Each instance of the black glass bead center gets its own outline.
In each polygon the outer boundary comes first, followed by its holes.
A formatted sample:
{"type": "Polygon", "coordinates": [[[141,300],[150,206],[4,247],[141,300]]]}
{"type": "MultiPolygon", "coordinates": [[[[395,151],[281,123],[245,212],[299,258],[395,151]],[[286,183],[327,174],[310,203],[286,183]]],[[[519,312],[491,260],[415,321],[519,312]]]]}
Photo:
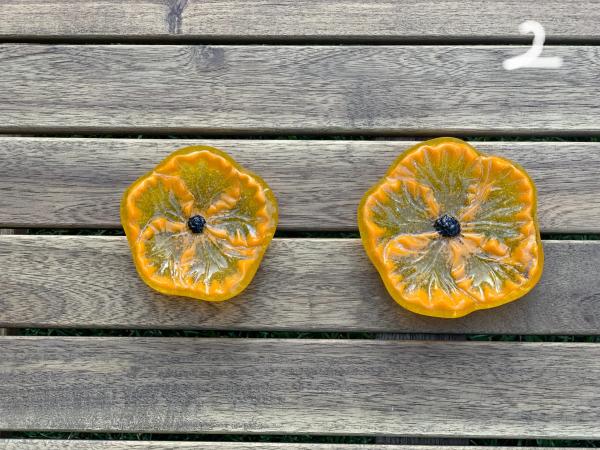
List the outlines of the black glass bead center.
{"type": "Polygon", "coordinates": [[[194,233],[202,233],[205,225],[206,224],[206,220],[200,215],[195,215],[191,217],[190,217],[187,222],[188,228],[194,233]]]}
{"type": "Polygon", "coordinates": [[[454,237],[460,234],[461,230],[460,223],[455,217],[445,214],[435,220],[434,225],[435,230],[443,237],[454,237]]]}

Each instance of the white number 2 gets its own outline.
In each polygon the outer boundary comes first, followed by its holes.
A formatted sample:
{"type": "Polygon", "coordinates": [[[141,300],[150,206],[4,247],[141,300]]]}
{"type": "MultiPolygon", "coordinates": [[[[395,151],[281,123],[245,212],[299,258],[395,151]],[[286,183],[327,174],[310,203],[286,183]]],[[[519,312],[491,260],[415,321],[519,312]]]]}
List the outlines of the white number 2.
{"type": "Polygon", "coordinates": [[[513,70],[521,68],[560,68],[564,60],[560,57],[541,57],[542,52],[545,39],[545,32],[543,26],[535,21],[529,20],[520,24],[519,31],[521,34],[534,33],[532,46],[528,51],[521,55],[504,60],[503,65],[504,69],[509,70],[513,70]]]}

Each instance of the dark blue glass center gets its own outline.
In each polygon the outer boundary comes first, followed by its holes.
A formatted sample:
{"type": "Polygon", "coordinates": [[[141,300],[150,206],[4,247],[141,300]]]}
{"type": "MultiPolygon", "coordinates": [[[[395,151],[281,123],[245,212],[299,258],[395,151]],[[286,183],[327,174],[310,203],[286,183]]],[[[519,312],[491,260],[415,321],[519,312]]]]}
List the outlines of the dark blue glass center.
{"type": "Polygon", "coordinates": [[[441,236],[446,237],[454,237],[460,234],[461,228],[459,221],[455,217],[445,214],[440,217],[434,222],[434,228],[441,236]]]}
{"type": "Polygon", "coordinates": [[[195,215],[191,217],[190,217],[187,222],[188,228],[194,233],[202,233],[203,230],[206,223],[206,220],[200,215],[195,215]]]}

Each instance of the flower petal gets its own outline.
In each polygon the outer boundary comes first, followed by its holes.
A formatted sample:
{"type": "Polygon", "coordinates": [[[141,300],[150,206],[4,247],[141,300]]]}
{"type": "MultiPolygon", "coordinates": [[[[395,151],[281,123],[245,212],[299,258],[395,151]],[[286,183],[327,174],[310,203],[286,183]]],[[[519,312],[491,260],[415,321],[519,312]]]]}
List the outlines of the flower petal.
{"type": "Polygon", "coordinates": [[[392,178],[413,180],[430,190],[438,203],[443,214],[448,214],[456,217],[458,213],[465,205],[467,201],[467,188],[477,176],[475,168],[479,155],[472,147],[461,141],[448,140],[417,147],[403,158],[401,162],[388,175],[392,178]]]}
{"type": "Polygon", "coordinates": [[[186,276],[190,284],[194,289],[202,292],[206,295],[224,294],[233,289],[246,278],[247,272],[251,269],[252,263],[262,250],[260,246],[252,247],[232,245],[227,239],[220,239],[209,234],[205,234],[196,238],[193,245],[195,256],[185,267],[186,276]]]}
{"type": "Polygon", "coordinates": [[[224,157],[209,150],[200,150],[198,151],[178,154],[166,160],[156,168],[155,172],[180,179],[189,190],[195,200],[194,209],[196,213],[204,212],[219,199],[221,195],[237,182],[236,178],[239,171],[224,157]]]}
{"type": "Polygon", "coordinates": [[[269,213],[270,204],[267,202],[266,193],[262,186],[246,174],[236,173],[237,185],[227,190],[206,212],[207,232],[219,238],[228,240],[234,247],[243,245],[254,246],[264,243],[269,238],[273,225],[273,215],[269,213]]]}
{"type": "Polygon", "coordinates": [[[191,235],[187,230],[186,224],[178,222],[171,222],[164,218],[157,218],[148,223],[144,228],[134,243],[136,264],[139,270],[143,270],[146,276],[151,276],[157,284],[168,285],[172,282],[179,286],[185,284],[185,260],[190,256],[185,254],[189,247],[191,235]]]}
{"type": "Polygon", "coordinates": [[[491,304],[505,299],[506,293],[522,287],[529,282],[530,275],[533,271],[531,265],[538,260],[538,249],[535,236],[523,241],[514,249],[497,239],[476,233],[464,233],[460,240],[452,240],[450,247],[452,266],[452,275],[459,287],[467,292],[479,302],[485,302],[491,304]]]}
{"type": "Polygon", "coordinates": [[[414,256],[413,257],[419,256],[423,250],[431,244],[431,240],[438,237],[437,232],[430,232],[413,235],[409,235],[405,234],[399,235],[388,241],[385,245],[383,251],[383,262],[386,264],[395,259],[414,256]]]}
{"type": "Polygon", "coordinates": [[[123,209],[127,212],[124,217],[124,226],[129,235],[137,237],[143,228],[156,217],[162,217],[175,222],[184,222],[193,210],[194,198],[182,181],[175,177],[167,176],[155,172],[131,187],[126,198],[126,202],[123,209]]]}
{"type": "Polygon", "coordinates": [[[482,234],[489,238],[494,238],[504,240],[514,240],[526,237],[535,232],[533,212],[535,205],[535,193],[533,184],[527,175],[512,163],[497,157],[480,157],[476,167],[477,180],[470,185],[468,189],[467,206],[460,212],[459,217],[464,232],[482,234]]]}
{"type": "Polygon", "coordinates": [[[237,182],[225,189],[203,213],[204,218],[209,218],[219,214],[225,211],[229,211],[235,207],[240,198],[241,194],[240,183],[237,182]]]}
{"type": "Polygon", "coordinates": [[[360,213],[362,218],[359,222],[362,236],[370,241],[374,247],[384,246],[391,240],[398,236],[409,234],[419,234],[433,231],[433,223],[441,211],[430,190],[420,185],[413,180],[387,178],[371,193],[361,206],[360,213]]]}
{"type": "Polygon", "coordinates": [[[444,311],[445,316],[460,315],[462,310],[473,301],[468,293],[464,292],[456,283],[451,274],[450,240],[426,234],[421,236],[405,236],[395,239],[389,252],[385,271],[380,272],[386,285],[393,287],[393,292],[397,292],[403,304],[413,311],[432,314],[434,312],[444,311]]]}

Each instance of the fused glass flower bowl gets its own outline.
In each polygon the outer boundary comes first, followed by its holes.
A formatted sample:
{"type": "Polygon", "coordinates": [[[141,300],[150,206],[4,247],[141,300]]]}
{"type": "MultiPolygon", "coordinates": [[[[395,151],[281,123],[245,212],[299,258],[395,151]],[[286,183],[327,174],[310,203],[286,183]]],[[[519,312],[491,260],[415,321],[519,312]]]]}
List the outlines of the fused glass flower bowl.
{"type": "Polygon", "coordinates": [[[532,289],[541,277],[543,265],[543,253],[536,213],[536,190],[533,182],[522,167],[503,158],[481,154],[465,142],[452,138],[440,138],[421,143],[409,149],[394,162],[385,176],[364,195],[358,210],[359,231],[366,252],[378,271],[388,291],[395,301],[410,311],[435,317],[456,318],[480,309],[492,308],[520,298],[532,289]]]}
{"type": "Polygon", "coordinates": [[[222,301],[232,298],[244,290],[253,278],[276,229],[278,218],[277,202],[273,193],[261,178],[243,168],[221,150],[206,146],[194,146],[181,149],[171,154],[154,169],[135,181],[125,192],[121,204],[121,221],[129,243],[136,268],[142,280],[152,288],[164,294],[185,296],[208,301],[222,301]]]}

